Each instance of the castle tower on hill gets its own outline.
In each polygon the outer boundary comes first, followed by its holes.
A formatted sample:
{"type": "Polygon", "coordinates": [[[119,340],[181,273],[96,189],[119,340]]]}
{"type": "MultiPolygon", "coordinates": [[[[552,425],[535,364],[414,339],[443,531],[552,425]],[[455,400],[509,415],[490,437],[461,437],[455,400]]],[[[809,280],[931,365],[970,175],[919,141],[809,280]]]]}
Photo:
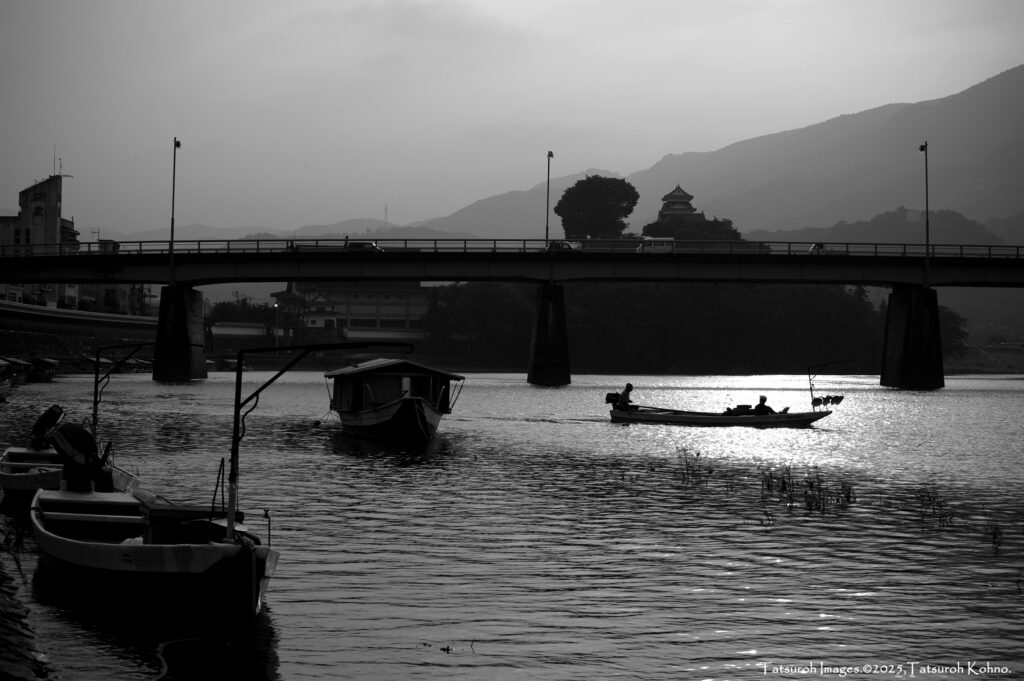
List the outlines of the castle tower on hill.
{"type": "Polygon", "coordinates": [[[658,222],[664,222],[676,218],[693,216],[697,212],[691,203],[694,197],[677,185],[671,192],[662,197],[663,205],[658,214],[658,222]]]}

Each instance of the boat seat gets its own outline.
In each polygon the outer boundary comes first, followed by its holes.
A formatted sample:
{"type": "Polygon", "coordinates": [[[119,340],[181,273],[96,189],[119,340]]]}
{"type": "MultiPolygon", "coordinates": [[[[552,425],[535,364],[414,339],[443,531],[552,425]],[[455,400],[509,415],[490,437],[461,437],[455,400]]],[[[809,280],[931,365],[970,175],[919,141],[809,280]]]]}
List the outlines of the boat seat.
{"type": "Polygon", "coordinates": [[[141,517],[141,505],[138,499],[130,494],[119,492],[96,492],[84,493],[61,490],[44,490],[39,493],[37,508],[47,517],[51,517],[55,514],[66,513],[83,517],[109,515],[115,517],[141,517]]]}
{"type": "Polygon", "coordinates": [[[42,492],[40,499],[48,506],[68,504],[84,504],[89,505],[101,503],[108,506],[128,508],[140,506],[140,501],[134,496],[124,492],[98,492],[84,493],[61,490],[42,492]]]}
{"type": "MultiPolygon", "coordinates": [[[[210,506],[197,505],[154,503],[145,505],[142,511],[154,519],[179,520],[203,520],[211,518],[216,519],[224,519],[227,515],[227,511],[218,508],[211,511],[210,506]]],[[[245,514],[241,511],[236,511],[236,522],[243,522],[245,514]]]]}
{"type": "Polygon", "coordinates": [[[111,524],[146,525],[146,519],[142,516],[117,515],[82,513],[76,513],[49,511],[42,511],[42,516],[45,521],[61,521],[111,524]]]}
{"type": "Polygon", "coordinates": [[[32,462],[10,461],[4,461],[0,466],[0,468],[9,469],[14,469],[18,468],[25,469],[44,467],[51,469],[58,468],[62,468],[62,465],[57,463],[41,461],[32,462]]]}
{"type": "Polygon", "coordinates": [[[30,447],[12,446],[6,449],[8,455],[18,456],[31,455],[38,455],[56,457],[59,453],[52,447],[48,448],[38,449],[30,447]]]}

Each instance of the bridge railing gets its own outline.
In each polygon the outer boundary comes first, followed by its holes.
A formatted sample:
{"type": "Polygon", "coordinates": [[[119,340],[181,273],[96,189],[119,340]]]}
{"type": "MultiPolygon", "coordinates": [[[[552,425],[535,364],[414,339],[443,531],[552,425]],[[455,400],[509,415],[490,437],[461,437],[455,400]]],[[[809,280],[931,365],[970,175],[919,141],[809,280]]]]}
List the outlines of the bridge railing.
{"type": "MultiPolygon", "coordinates": [[[[615,252],[654,255],[666,253],[747,254],[801,256],[924,257],[926,248],[924,244],[838,242],[767,242],[710,240],[647,240],[631,239],[575,241],[530,239],[303,239],[176,240],[173,244],[174,254],[242,254],[304,252],[362,252],[497,253],[577,252],[582,254],[615,252]]],[[[123,255],[172,253],[172,244],[168,241],[104,241],[97,242],[0,245],[0,257],[113,254],[123,255]]],[[[952,244],[930,244],[927,255],[933,258],[1024,258],[1024,246],[952,244]]]]}

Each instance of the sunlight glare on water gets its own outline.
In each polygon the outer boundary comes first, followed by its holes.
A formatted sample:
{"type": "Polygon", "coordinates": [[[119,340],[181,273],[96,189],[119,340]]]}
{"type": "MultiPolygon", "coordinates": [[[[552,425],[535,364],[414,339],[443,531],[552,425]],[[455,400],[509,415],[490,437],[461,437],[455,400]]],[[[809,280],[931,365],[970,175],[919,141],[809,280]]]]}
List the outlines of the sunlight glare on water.
{"type": "MultiPolygon", "coordinates": [[[[259,664],[243,678],[298,679],[761,679],[767,667],[816,661],[839,666],[989,660],[1024,673],[1021,579],[1024,566],[1019,401],[1020,378],[949,377],[944,390],[920,393],[879,388],[875,376],[820,376],[814,392],[845,395],[831,416],[806,429],[697,428],[611,424],[603,396],[632,381],[636,403],[714,412],[767,395],[774,408],[810,409],[807,376],[696,377],[576,376],[567,388],[537,389],[515,374],[473,374],[439,438],[422,450],[397,449],[348,438],[327,411],[328,397],[319,372],[293,372],[265,392],[246,423],[241,472],[242,503],[251,530],[270,535],[283,556],[269,590],[259,664]]],[[[218,465],[230,449],[233,374],[213,374],[208,380],[181,386],[156,385],[146,376],[117,376],[107,388],[100,411],[100,437],[113,440],[118,463],[139,470],[149,487],[180,501],[210,503],[218,465]]],[[[98,624],[31,597],[33,623],[54,666],[69,679],[151,678],[160,665],[153,641],[130,636],[111,639],[98,624]]],[[[55,401],[79,419],[88,416],[92,381],[79,377],[24,387],[5,408],[4,440],[55,401]]],[[[31,576],[35,546],[29,536],[20,560],[31,576]]],[[[270,373],[247,374],[246,393],[270,373]]]]}

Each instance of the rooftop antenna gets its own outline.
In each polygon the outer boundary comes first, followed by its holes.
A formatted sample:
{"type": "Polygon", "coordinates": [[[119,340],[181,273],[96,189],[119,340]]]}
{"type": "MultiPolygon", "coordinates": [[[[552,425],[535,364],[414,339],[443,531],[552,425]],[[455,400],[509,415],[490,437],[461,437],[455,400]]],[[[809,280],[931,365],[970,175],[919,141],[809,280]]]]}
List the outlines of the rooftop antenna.
{"type": "Polygon", "coordinates": [[[59,177],[74,177],[69,174],[63,174],[62,162],[62,158],[58,158],[56,155],[56,146],[54,143],[53,148],[53,171],[51,177],[58,176],[58,168],[59,170],[59,177]]]}

